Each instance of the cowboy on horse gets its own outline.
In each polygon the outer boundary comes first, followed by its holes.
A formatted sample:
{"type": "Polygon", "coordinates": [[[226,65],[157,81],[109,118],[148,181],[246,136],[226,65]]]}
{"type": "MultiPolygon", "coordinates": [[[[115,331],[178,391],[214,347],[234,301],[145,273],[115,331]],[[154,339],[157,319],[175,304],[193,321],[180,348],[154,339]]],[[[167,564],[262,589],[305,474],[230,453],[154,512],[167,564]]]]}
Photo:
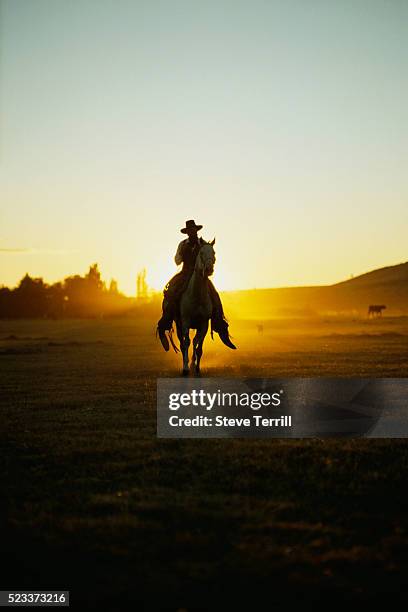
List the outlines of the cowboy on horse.
{"type": "MultiPolygon", "coordinates": [[[[190,282],[191,278],[197,267],[197,257],[204,246],[210,246],[213,255],[212,247],[215,241],[209,243],[197,236],[203,225],[196,225],[195,220],[188,220],[180,232],[189,236],[180,242],[174,259],[177,265],[183,264],[182,270],[172,277],[165,287],[162,308],[162,316],[158,323],[157,330],[164,349],[169,351],[169,344],[165,331],[169,332],[170,340],[174,346],[171,336],[173,321],[180,322],[180,301],[190,282]]],[[[202,272],[210,300],[211,336],[214,331],[218,333],[223,343],[230,348],[236,348],[231,341],[228,330],[228,323],[225,317],[220,297],[213,284],[208,277],[213,273],[213,261],[206,273],[202,272]]]]}

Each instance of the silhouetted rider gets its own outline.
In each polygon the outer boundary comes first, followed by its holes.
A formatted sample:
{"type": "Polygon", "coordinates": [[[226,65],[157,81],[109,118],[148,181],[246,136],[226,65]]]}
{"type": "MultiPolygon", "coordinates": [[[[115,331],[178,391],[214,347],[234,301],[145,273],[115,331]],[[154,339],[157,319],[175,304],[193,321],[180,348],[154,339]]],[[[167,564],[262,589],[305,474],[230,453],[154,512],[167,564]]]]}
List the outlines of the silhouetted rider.
{"type": "MultiPolygon", "coordinates": [[[[194,270],[197,256],[200,249],[205,242],[201,237],[198,237],[198,232],[202,229],[203,225],[196,225],[194,220],[187,220],[184,228],[180,230],[182,234],[187,234],[188,238],[182,240],[179,244],[174,258],[176,265],[183,264],[182,270],[170,279],[164,290],[164,297],[162,305],[163,313],[157,327],[160,339],[165,350],[169,350],[169,344],[165,332],[167,330],[171,330],[173,321],[178,315],[181,295],[187,287],[189,281],[194,270]]],[[[210,279],[207,279],[209,292],[213,307],[211,318],[211,330],[217,332],[224,344],[231,348],[235,348],[229,337],[228,328],[228,324],[225,318],[221,301],[219,295],[210,279]]]]}

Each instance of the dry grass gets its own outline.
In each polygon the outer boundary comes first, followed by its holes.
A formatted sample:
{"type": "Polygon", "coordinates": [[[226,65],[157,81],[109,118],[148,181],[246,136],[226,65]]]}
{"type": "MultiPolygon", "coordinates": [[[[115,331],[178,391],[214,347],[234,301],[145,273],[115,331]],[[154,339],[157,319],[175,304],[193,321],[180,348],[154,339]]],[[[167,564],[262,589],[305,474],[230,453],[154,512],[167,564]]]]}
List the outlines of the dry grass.
{"type": "MultiPolygon", "coordinates": [[[[87,603],[90,609],[125,610],[132,604],[138,609],[184,609],[246,608],[263,594],[273,604],[340,596],[344,600],[389,600],[394,594],[405,600],[408,539],[407,503],[403,494],[408,473],[408,450],[404,440],[257,440],[157,440],[155,429],[155,386],[157,377],[178,375],[179,357],[162,352],[154,336],[154,322],[119,321],[0,321],[0,385],[3,515],[2,549],[7,565],[1,588],[70,588],[73,603],[87,603]]],[[[242,322],[231,327],[240,350],[233,352],[208,339],[203,360],[203,374],[211,376],[319,376],[407,376],[406,344],[408,324],[405,318],[380,321],[267,321],[263,335],[256,332],[254,322],[242,322]]]]}

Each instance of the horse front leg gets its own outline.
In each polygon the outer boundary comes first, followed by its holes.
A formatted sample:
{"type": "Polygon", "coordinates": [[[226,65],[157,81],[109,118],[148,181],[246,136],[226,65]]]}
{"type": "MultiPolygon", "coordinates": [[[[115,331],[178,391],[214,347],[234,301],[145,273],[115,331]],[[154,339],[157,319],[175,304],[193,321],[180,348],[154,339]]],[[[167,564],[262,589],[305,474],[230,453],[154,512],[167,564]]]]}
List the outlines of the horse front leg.
{"type": "Polygon", "coordinates": [[[207,333],[208,329],[208,320],[206,320],[197,332],[196,337],[195,335],[194,342],[197,338],[197,342],[195,348],[195,373],[200,376],[200,365],[203,349],[203,343],[207,333]]]}
{"type": "Polygon", "coordinates": [[[189,330],[188,326],[183,325],[182,330],[182,339],[181,348],[183,359],[183,370],[182,372],[184,376],[188,375],[189,371],[188,355],[190,343],[189,330]]]}
{"type": "Polygon", "coordinates": [[[193,369],[196,363],[197,354],[196,354],[198,342],[199,340],[199,330],[197,329],[192,342],[193,346],[193,351],[192,358],[190,364],[190,368],[193,369]]]}

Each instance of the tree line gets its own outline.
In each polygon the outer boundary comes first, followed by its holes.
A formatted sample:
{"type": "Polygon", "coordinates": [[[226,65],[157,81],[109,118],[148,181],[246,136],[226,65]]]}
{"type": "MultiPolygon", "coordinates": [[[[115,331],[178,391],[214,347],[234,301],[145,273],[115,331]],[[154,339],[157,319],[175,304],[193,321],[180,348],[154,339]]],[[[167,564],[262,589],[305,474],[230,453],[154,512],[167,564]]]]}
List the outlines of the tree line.
{"type": "Polygon", "coordinates": [[[102,279],[98,264],[91,265],[88,272],[83,276],[78,275],[70,276],[61,281],[51,284],[46,283],[42,278],[34,278],[27,274],[23,277],[16,288],[0,287],[0,318],[62,318],[118,316],[125,314],[135,307],[135,300],[119,292],[117,282],[113,279],[108,286],[102,279]]]}

